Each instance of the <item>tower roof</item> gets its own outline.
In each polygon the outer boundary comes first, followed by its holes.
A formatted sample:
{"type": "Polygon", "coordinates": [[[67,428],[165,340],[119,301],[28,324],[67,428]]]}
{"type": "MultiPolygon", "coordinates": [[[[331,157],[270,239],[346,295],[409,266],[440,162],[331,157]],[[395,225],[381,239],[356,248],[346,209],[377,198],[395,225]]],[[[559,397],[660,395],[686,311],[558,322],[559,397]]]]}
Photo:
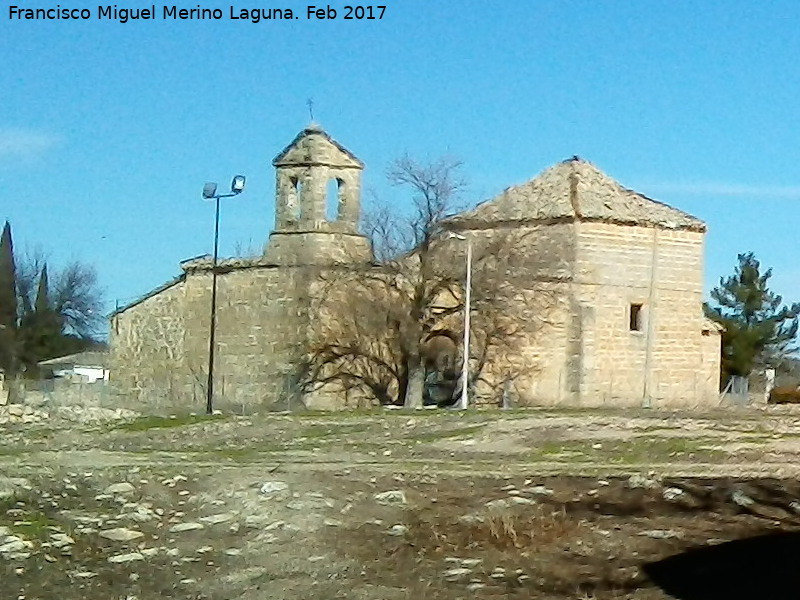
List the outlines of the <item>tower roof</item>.
{"type": "Polygon", "coordinates": [[[680,229],[704,232],[707,228],[704,222],[691,215],[626,188],[589,162],[577,157],[572,157],[549,168],[527,183],[509,188],[494,198],[481,204],[473,210],[456,216],[451,221],[467,226],[479,223],[574,220],[607,222],[628,225],[656,226],[668,229],[680,229]]]}
{"type": "Polygon", "coordinates": [[[325,132],[318,124],[311,123],[297,135],[291,143],[273,159],[272,163],[274,167],[289,166],[303,166],[320,165],[364,169],[364,163],[342,145],[325,132]]]}

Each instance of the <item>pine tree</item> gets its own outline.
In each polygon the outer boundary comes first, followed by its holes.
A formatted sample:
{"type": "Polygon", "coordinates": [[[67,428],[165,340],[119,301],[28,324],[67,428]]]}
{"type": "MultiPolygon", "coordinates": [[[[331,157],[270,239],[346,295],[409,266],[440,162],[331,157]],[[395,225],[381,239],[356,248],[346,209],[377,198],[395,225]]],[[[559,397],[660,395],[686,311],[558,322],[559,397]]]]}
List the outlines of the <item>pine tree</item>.
{"type": "Polygon", "coordinates": [[[15,374],[17,369],[17,338],[18,312],[16,278],[16,272],[10,223],[6,220],[0,239],[0,369],[4,370],[7,376],[15,374]]]}
{"type": "Polygon", "coordinates": [[[800,302],[784,307],[782,297],[769,290],[768,281],[772,275],[771,267],[762,273],[759,261],[752,252],[738,255],[738,264],[732,276],[720,279],[720,284],[710,292],[713,303],[705,303],[705,314],[724,328],[722,335],[722,368],[724,381],[731,376],[748,376],[758,363],[774,366],[783,358],[797,349],[793,344],[798,331],[798,316],[800,312],[800,302]]]}

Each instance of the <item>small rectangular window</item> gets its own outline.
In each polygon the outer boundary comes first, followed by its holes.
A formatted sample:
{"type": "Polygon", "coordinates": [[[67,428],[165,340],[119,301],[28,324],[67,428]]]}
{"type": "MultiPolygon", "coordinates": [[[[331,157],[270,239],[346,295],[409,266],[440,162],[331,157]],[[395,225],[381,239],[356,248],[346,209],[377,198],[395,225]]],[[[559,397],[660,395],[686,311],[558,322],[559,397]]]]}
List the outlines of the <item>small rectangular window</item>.
{"type": "Polygon", "coordinates": [[[642,331],[642,314],[643,304],[633,303],[630,305],[629,322],[629,327],[630,331],[642,331]]]}

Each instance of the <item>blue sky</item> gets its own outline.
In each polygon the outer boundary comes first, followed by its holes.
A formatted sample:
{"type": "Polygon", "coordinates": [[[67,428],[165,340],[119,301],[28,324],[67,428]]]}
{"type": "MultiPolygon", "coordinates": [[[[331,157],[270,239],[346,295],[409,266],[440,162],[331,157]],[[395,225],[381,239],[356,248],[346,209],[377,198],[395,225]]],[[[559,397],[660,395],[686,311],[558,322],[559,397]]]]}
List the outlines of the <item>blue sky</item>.
{"type": "MultiPolygon", "coordinates": [[[[110,307],[144,293],[179,273],[178,261],[212,250],[213,206],[199,198],[203,182],[213,179],[225,187],[236,172],[248,176],[247,191],[222,206],[221,253],[229,256],[237,246],[261,248],[273,224],[274,175],[270,160],[309,122],[306,100],[314,98],[315,121],[367,163],[365,189],[400,203],[399,193],[385,185],[386,164],[403,153],[426,159],[446,154],[463,160],[471,202],[482,201],[577,153],[629,187],[700,217],[709,224],[706,252],[706,287],[732,272],[738,252],[754,251],[763,264],[774,267],[773,287],[788,300],[800,300],[800,266],[795,259],[800,215],[800,177],[797,145],[800,140],[800,2],[512,1],[506,2],[389,0],[382,21],[306,21],[305,5],[292,0],[263,0],[235,7],[298,9],[302,18],[288,22],[204,21],[172,22],[10,21],[9,3],[31,8],[56,6],[39,0],[5,0],[0,13],[0,217],[11,220],[18,250],[42,248],[56,265],[75,259],[96,265],[110,307]]],[[[85,0],[60,0],[61,7],[97,9],[85,0]]],[[[228,0],[200,0],[200,5],[229,11],[228,0]]],[[[118,0],[118,7],[144,7],[152,2],[118,0]]]]}

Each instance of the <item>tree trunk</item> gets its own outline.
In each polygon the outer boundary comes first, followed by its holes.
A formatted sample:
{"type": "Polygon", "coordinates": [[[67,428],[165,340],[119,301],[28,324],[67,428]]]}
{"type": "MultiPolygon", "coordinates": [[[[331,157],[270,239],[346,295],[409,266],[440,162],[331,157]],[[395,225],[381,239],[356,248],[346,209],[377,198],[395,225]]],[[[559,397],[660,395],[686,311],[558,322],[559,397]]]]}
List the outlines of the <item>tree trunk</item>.
{"type": "Polygon", "coordinates": [[[394,404],[398,404],[397,400],[401,400],[405,405],[405,401],[408,391],[409,385],[408,369],[409,365],[407,360],[401,360],[399,367],[399,372],[397,378],[398,390],[397,397],[394,404]]]}
{"type": "Polygon", "coordinates": [[[22,383],[20,377],[15,375],[6,379],[5,382],[7,397],[7,404],[18,404],[22,402],[22,383]]]}
{"type": "Polygon", "coordinates": [[[404,408],[409,409],[417,409],[422,408],[423,402],[423,395],[425,372],[424,367],[419,360],[416,364],[409,364],[409,370],[408,385],[404,400],[404,408]]]}

